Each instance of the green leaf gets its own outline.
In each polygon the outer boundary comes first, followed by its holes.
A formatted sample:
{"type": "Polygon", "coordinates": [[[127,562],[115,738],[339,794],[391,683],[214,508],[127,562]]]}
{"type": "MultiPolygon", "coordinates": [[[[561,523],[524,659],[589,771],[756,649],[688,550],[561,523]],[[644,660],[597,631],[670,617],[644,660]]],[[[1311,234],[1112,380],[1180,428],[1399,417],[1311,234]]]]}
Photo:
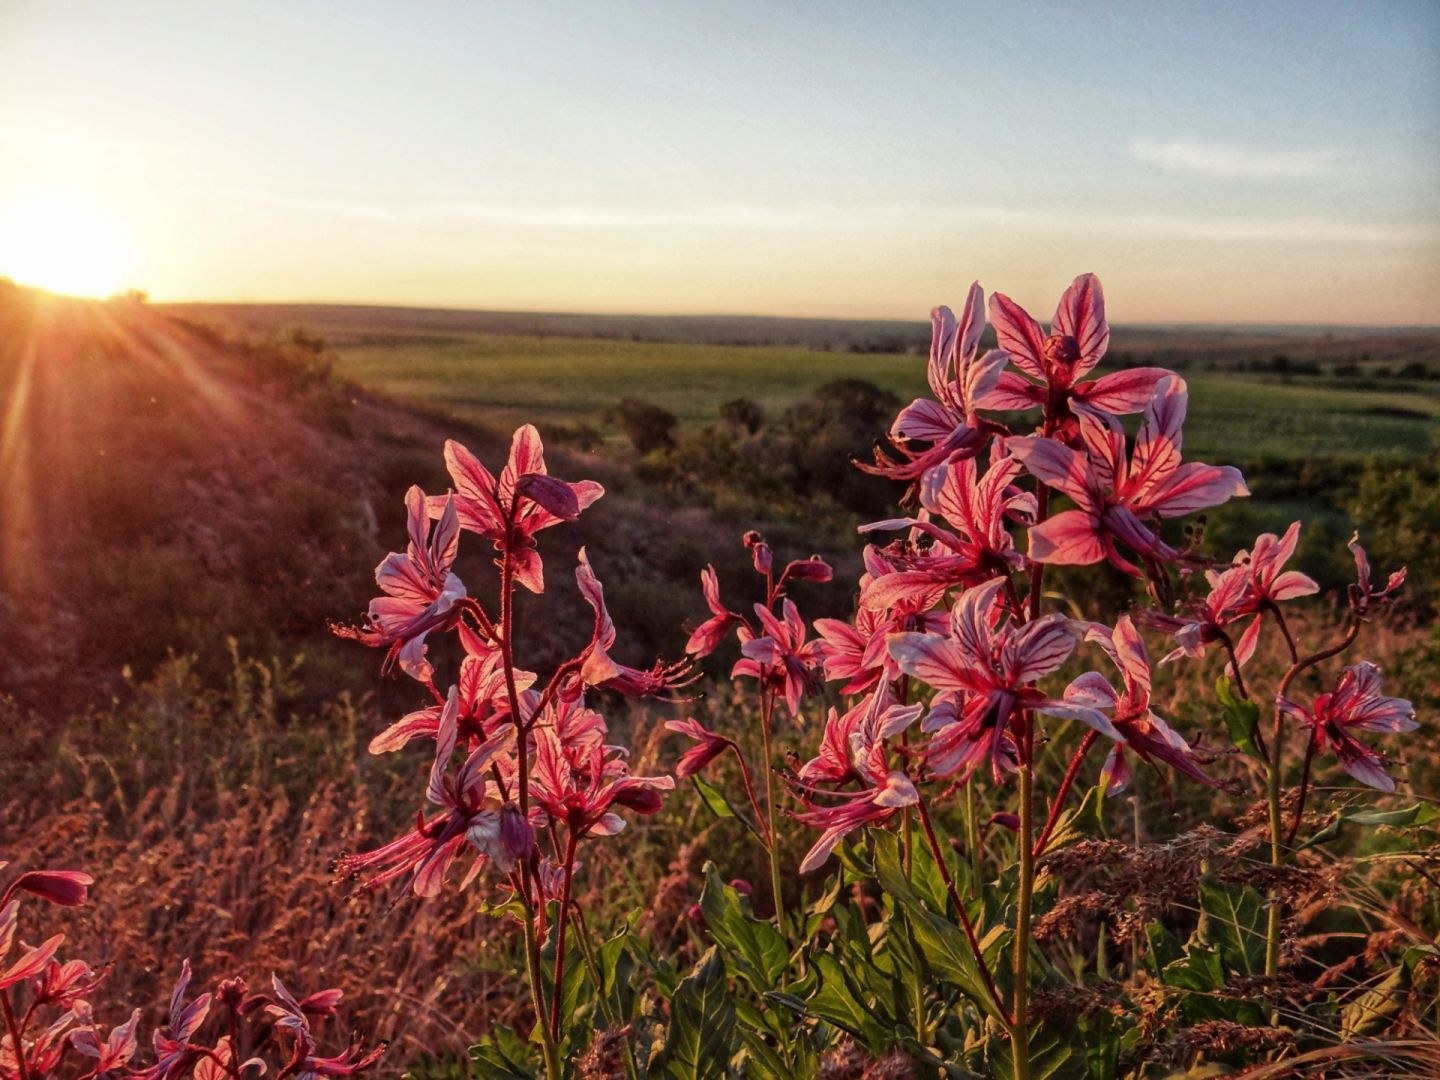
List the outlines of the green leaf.
{"type": "Polygon", "coordinates": [[[1223,886],[1202,882],[1200,899],[1203,916],[1197,931],[1197,939],[1219,948],[1224,968],[1249,975],[1263,973],[1266,947],[1266,904],[1260,893],[1252,887],[1223,886]]]}
{"type": "Polygon", "coordinates": [[[1410,985],[1409,971],[1402,965],[1391,970],[1384,980],[1341,1009],[1341,1038],[1346,1041],[1380,1034],[1403,1008],[1410,985]]]}
{"type": "Polygon", "coordinates": [[[1045,848],[1048,853],[1088,836],[1103,836],[1103,817],[1104,791],[1102,785],[1096,785],[1087,791],[1079,805],[1062,813],[1045,848]]]}
{"type": "Polygon", "coordinates": [[[764,844],[764,840],[755,824],[732,804],[724,793],[698,776],[692,776],[691,781],[707,808],[719,819],[734,819],[740,821],[748,831],[764,844]]]}
{"type": "Polygon", "coordinates": [[[760,993],[776,989],[790,962],[785,940],[770,923],[757,920],[750,911],[748,899],[721,881],[713,861],[704,865],[704,884],[699,901],[708,935],[736,961],[737,973],[760,993]]]}
{"type": "Polygon", "coordinates": [[[1332,840],[1339,836],[1347,824],[1368,828],[1382,826],[1415,828],[1428,826],[1440,820],[1440,808],[1428,803],[1418,803],[1409,807],[1391,811],[1367,810],[1344,812],[1301,845],[1301,850],[1332,840]]]}
{"type": "Polygon", "coordinates": [[[734,1049],[736,1020],[725,977],[725,964],[713,946],[704,955],[692,973],[681,981],[670,1001],[670,1019],[662,1048],[651,1063],[649,1073],[678,1080],[714,1080],[724,1076],[734,1049]]]}
{"type": "Polygon", "coordinates": [[[1232,690],[1230,677],[1222,675],[1216,681],[1216,695],[1223,708],[1229,736],[1233,745],[1247,755],[1257,760],[1265,760],[1253,738],[1259,721],[1259,709],[1253,701],[1235,696],[1232,690]]]}
{"type": "MultiPolygon", "coordinates": [[[[1079,1080],[1087,1074],[1086,1055],[1069,1041],[1077,1032],[1073,1029],[1068,1032],[1059,1024],[1042,1024],[1032,1026],[1028,1043],[1030,1064],[1028,1074],[1031,1080],[1079,1080]]],[[[989,1042],[989,1074],[998,1078],[1013,1078],[1016,1074],[1011,1042],[1004,1038],[995,1038],[989,1042]]]]}
{"type": "Polygon", "coordinates": [[[774,1049],[770,1047],[761,1033],[747,1029],[741,1026],[740,1033],[743,1050],[740,1062],[741,1075],[748,1077],[753,1076],[763,1080],[790,1080],[793,1073],[774,1049]]]}
{"type": "Polygon", "coordinates": [[[860,1040],[871,1050],[883,1050],[891,1039],[873,1012],[857,997],[838,960],[830,953],[817,953],[812,958],[814,968],[819,976],[819,986],[806,1002],[807,1012],[841,1028],[860,1040]]]}
{"type": "MultiPolygon", "coordinates": [[[[897,841],[893,835],[881,833],[875,836],[875,865],[877,880],[903,913],[909,925],[917,947],[927,966],[940,978],[964,992],[984,1013],[1003,1023],[1003,1014],[989,991],[968,939],[961,928],[926,908],[906,877],[900,864],[897,841]]],[[[999,952],[1007,935],[1003,927],[997,927],[979,940],[988,964],[999,952]]]]}
{"type": "Polygon", "coordinates": [[[506,1028],[497,1028],[470,1049],[470,1058],[479,1068],[480,1075],[494,1077],[498,1080],[536,1080],[537,1072],[524,1063],[532,1056],[534,1048],[515,1032],[506,1028]]]}

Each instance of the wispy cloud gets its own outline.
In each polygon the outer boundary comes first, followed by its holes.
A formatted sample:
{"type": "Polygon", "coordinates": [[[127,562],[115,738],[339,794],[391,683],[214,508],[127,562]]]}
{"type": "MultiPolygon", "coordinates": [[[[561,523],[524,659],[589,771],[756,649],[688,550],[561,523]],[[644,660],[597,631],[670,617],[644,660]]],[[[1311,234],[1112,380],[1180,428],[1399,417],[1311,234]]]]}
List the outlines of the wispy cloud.
{"type": "Polygon", "coordinates": [[[1135,160],[1158,166],[1168,172],[1200,174],[1213,177],[1270,180],[1303,180],[1323,178],[1334,174],[1342,156],[1333,149],[1273,150],[1220,142],[1207,142],[1189,138],[1160,140],[1137,138],[1131,142],[1130,153],[1135,160]]]}
{"type": "Polygon", "coordinates": [[[1440,245],[1440,227],[1429,224],[1403,224],[1318,216],[1195,215],[953,203],[874,203],[861,206],[811,203],[787,205],[711,204],[645,208],[570,203],[537,204],[429,202],[387,204],[234,192],[235,196],[272,206],[401,228],[482,226],[500,229],[546,231],[707,230],[749,232],[843,233],[878,232],[899,235],[920,228],[962,232],[969,230],[1003,230],[1022,235],[1098,236],[1242,243],[1340,244],[1404,249],[1440,245]]]}

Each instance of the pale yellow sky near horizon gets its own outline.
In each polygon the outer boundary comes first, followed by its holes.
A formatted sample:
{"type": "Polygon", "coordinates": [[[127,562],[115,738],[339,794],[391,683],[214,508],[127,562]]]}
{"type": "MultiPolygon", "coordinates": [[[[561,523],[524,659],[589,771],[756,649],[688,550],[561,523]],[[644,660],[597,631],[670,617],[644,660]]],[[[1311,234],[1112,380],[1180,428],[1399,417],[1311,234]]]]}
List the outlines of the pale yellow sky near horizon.
{"type": "Polygon", "coordinates": [[[922,319],[934,303],[957,303],[973,278],[1045,315],[1077,272],[1098,273],[1116,322],[1440,325],[1440,79],[1436,76],[1437,10],[1413,3],[1307,21],[1305,5],[1274,1],[1246,14],[1157,12],[1142,26],[1122,1],[1085,20],[1045,3],[1023,5],[1009,20],[980,8],[921,7],[908,19],[843,5],[821,22],[761,3],[679,9],[661,26],[638,4],[621,3],[601,18],[584,5],[440,5],[421,16],[378,4],[262,3],[245,13],[147,1],[125,12],[85,0],[62,8],[19,0],[0,45],[0,159],[24,166],[0,171],[0,276],[92,295],[135,286],[161,301],[343,302],[518,310],[922,319]],[[1071,44],[1043,65],[981,62],[1025,50],[1049,33],[1071,44]],[[963,25],[971,42],[965,63],[929,43],[937,26],[949,42],[963,25]]]}

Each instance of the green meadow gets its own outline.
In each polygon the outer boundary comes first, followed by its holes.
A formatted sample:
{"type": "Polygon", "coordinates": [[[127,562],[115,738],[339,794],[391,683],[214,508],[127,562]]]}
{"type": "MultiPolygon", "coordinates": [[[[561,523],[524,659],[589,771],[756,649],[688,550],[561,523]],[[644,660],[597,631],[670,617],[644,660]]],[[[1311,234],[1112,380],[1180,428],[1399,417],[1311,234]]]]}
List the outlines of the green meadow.
{"type": "MultiPolygon", "coordinates": [[[[401,398],[450,411],[467,420],[505,425],[523,422],[586,422],[600,426],[604,410],[625,397],[643,398],[664,408],[689,425],[714,420],[721,403],[744,396],[760,403],[771,416],[830,380],[852,378],[870,381],[907,400],[925,391],[923,357],[835,352],[798,348],[680,344],[493,334],[468,335],[340,345],[337,349],[341,374],[401,398]]],[[[1199,459],[1349,457],[1422,452],[1430,446],[1440,418],[1440,382],[1388,380],[1382,388],[1352,390],[1325,376],[1295,376],[1288,380],[1230,371],[1187,370],[1192,404],[1186,431],[1188,453],[1199,459]]]]}

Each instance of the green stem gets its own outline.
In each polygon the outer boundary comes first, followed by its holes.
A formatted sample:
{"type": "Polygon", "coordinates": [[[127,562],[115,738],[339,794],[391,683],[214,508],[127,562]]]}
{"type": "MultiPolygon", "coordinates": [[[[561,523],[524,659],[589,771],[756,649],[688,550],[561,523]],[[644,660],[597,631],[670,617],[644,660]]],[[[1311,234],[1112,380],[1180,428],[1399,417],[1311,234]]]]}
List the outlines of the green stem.
{"type": "Polygon", "coordinates": [[[521,893],[522,904],[526,915],[524,929],[527,971],[533,1007],[536,1015],[536,1026],[540,1035],[546,1063],[546,1080],[562,1080],[563,1072],[558,1048],[546,1022],[546,1013],[542,990],[541,962],[538,938],[535,927],[534,910],[521,893]]]}
{"type": "Polygon", "coordinates": [[[1015,1080],[1029,1080],[1030,1070],[1029,1023],[1028,1023],[1032,894],[1034,885],[1033,818],[1033,780],[1031,763],[1027,760],[1019,767],[1019,795],[1020,829],[1018,840],[1019,852],[1019,886],[1014,947],[1014,981],[1011,1038],[1015,1080]]]}
{"type": "Polygon", "coordinates": [[[563,991],[566,954],[566,935],[569,918],[570,899],[576,847],[576,834],[572,830],[568,833],[564,869],[565,873],[558,917],[555,957],[552,981],[552,991],[550,1005],[550,1025],[552,1038],[558,1043],[559,1037],[561,1000],[563,991]]]}
{"type": "MultiPolygon", "coordinates": [[[[603,983],[587,923],[577,906],[575,914],[576,939],[595,991],[600,1010],[609,1029],[618,1030],[620,1024],[604,991],[603,983]]],[[[638,1080],[638,1073],[628,1033],[622,1036],[627,1077],[631,1080],[638,1080]]]]}
{"type": "Polygon", "coordinates": [[[762,690],[762,733],[765,779],[766,815],[766,829],[769,840],[768,848],[769,866],[776,925],[782,936],[786,934],[778,845],[778,831],[776,827],[776,803],[774,787],[774,773],[771,744],[771,731],[774,701],[774,691],[762,690]]]}

